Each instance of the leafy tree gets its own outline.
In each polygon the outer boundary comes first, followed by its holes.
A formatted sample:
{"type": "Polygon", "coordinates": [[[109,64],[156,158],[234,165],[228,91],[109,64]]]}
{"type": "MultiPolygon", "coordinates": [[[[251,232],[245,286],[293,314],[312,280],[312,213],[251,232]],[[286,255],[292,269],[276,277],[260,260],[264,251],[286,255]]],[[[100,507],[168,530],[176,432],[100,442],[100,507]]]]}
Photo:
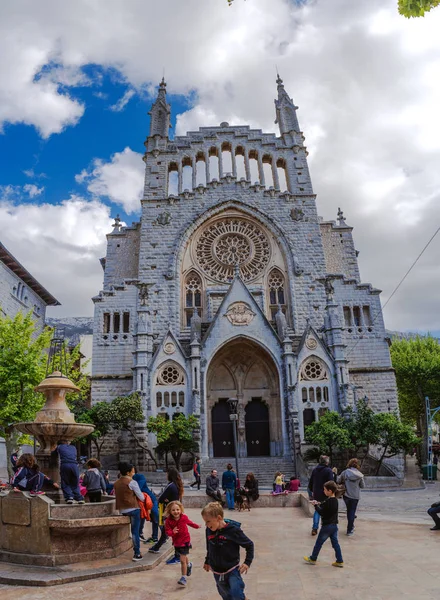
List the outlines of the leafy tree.
{"type": "Polygon", "coordinates": [[[182,414],[176,414],[172,420],[166,419],[162,414],[155,417],[150,417],[147,424],[147,430],[156,434],[158,443],[156,450],[160,453],[171,454],[177,468],[180,472],[181,466],[181,457],[184,452],[197,452],[198,446],[194,439],[194,431],[198,428],[199,424],[198,418],[193,415],[186,416],[182,414]]]}
{"type": "Polygon", "coordinates": [[[378,436],[379,456],[376,473],[378,475],[384,459],[393,457],[402,452],[408,453],[415,446],[420,443],[420,439],[415,435],[412,427],[401,422],[397,414],[391,413],[376,413],[374,416],[374,423],[378,436]]]}
{"type": "Polygon", "coordinates": [[[425,396],[429,397],[434,407],[440,404],[440,345],[437,339],[429,336],[410,339],[393,340],[390,351],[393,365],[395,371],[398,391],[400,415],[403,422],[412,426],[416,426],[418,435],[426,439],[427,431],[425,408],[425,396]]]}
{"type": "Polygon", "coordinates": [[[350,438],[350,445],[353,450],[353,454],[357,456],[360,450],[364,447],[364,455],[361,461],[365,460],[371,446],[379,443],[379,437],[374,418],[376,413],[368,406],[368,399],[361,399],[356,403],[356,407],[350,407],[344,412],[345,421],[344,425],[350,438]]]}
{"type": "Polygon", "coordinates": [[[129,431],[134,439],[135,443],[147,453],[157,467],[157,461],[150,449],[140,438],[136,429],[136,423],[144,421],[144,417],[141,400],[138,393],[133,393],[126,396],[119,396],[115,398],[110,402],[99,402],[80,414],[78,420],[82,422],[95,424],[95,431],[88,437],[95,446],[99,460],[103,444],[106,440],[105,437],[113,431],[120,431],[124,430],[129,431]]]}
{"type": "MultiPolygon", "coordinates": [[[[21,440],[21,434],[14,430],[14,424],[23,421],[33,420],[37,411],[43,406],[44,398],[41,394],[35,392],[34,387],[38,385],[45,375],[47,355],[46,350],[49,344],[51,329],[45,329],[38,335],[31,313],[25,315],[18,313],[14,318],[6,317],[0,317],[0,436],[5,439],[8,457],[21,440]]],[[[11,466],[8,460],[8,470],[11,466]]]]}
{"type": "Polygon", "coordinates": [[[398,0],[398,9],[400,14],[408,18],[415,17],[422,17],[433,8],[440,4],[440,0],[398,0]]]}
{"type": "Polygon", "coordinates": [[[321,454],[329,455],[331,463],[336,448],[341,449],[346,449],[352,447],[352,443],[348,432],[346,424],[342,415],[335,411],[328,411],[317,421],[308,426],[305,430],[305,441],[318,447],[321,454]]]}

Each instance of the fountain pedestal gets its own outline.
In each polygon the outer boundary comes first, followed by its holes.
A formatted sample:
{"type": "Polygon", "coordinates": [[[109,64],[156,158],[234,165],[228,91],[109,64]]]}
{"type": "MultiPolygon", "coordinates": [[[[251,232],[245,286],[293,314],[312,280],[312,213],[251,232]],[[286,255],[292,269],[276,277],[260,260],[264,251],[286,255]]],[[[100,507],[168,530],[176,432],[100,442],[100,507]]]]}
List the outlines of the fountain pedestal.
{"type": "MultiPolygon", "coordinates": [[[[16,427],[19,431],[32,435],[38,440],[39,447],[36,453],[36,458],[42,472],[56,482],[60,482],[58,455],[53,453],[60,439],[70,441],[79,437],[86,436],[94,430],[94,426],[89,424],[76,424],[73,413],[69,410],[65,398],[67,392],[80,392],[79,388],[59,371],[55,371],[36,387],[35,391],[43,393],[46,398],[45,406],[37,413],[34,421],[18,423],[16,427]]],[[[55,497],[59,494],[50,494],[55,497]]]]}

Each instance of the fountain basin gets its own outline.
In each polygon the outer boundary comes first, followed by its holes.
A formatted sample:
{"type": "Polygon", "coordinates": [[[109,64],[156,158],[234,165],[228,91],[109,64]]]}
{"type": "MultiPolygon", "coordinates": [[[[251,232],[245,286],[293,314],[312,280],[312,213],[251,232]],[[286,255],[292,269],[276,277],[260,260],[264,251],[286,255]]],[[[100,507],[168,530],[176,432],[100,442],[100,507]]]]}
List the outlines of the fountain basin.
{"type": "Polygon", "coordinates": [[[22,422],[15,425],[18,430],[33,436],[38,440],[40,446],[38,454],[43,453],[48,454],[58,443],[59,439],[64,439],[70,441],[79,437],[85,437],[94,431],[94,425],[78,423],[52,422],[22,422]]]}
{"type": "Polygon", "coordinates": [[[0,492],[0,513],[2,524],[0,531],[0,559],[6,562],[51,567],[75,563],[116,557],[132,548],[129,517],[119,515],[115,509],[115,499],[109,496],[104,502],[82,505],[58,505],[46,496],[31,497],[28,492],[0,492]]]}

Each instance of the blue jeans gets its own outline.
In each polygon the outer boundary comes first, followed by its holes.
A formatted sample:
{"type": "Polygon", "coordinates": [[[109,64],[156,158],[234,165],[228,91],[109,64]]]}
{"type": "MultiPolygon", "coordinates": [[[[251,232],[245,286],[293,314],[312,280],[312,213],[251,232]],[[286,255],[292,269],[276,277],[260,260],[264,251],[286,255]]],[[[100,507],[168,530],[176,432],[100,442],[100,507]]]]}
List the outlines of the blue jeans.
{"type": "Polygon", "coordinates": [[[429,508],[427,512],[431,517],[434,521],[435,525],[438,527],[440,527],[440,520],[438,516],[437,515],[440,511],[440,506],[436,506],[438,507],[433,507],[429,508]]]}
{"type": "Polygon", "coordinates": [[[140,509],[133,509],[133,510],[124,514],[124,516],[129,516],[131,523],[131,532],[133,543],[134,554],[139,555],[140,553],[140,526],[141,524],[140,509]]]}
{"type": "Polygon", "coordinates": [[[313,522],[312,529],[317,530],[318,530],[320,521],[320,514],[315,510],[313,517],[313,522]]]}
{"type": "Polygon", "coordinates": [[[223,600],[245,600],[245,596],[244,591],[245,585],[240,573],[239,572],[239,567],[224,575],[214,575],[218,591],[223,600]]]}
{"type": "Polygon", "coordinates": [[[225,489],[227,508],[230,509],[234,509],[235,504],[234,501],[234,496],[235,490],[232,488],[227,488],[225,489]]]}
{"type": "Polygon", "coordinates": [[[310,558],[315,561],[317,560],[320,551],[323,545],[329,537],[332,545],[332,546],[335,551],[336,559],[337,562],[343,562],[341,550],[338,540],[338,526],[335,524],[328,525],[323,525],[320,530],[314,547],[310,558]]]}
{"type": "Polygon", "coordinates": [[[83,500],[80,492],[79,485],[79,469],[77,464],[73,463],[65,463],[60,465],[60,472],[61,486],[62,490],[65,500],[72,499],[79,500],[83,500]]]}
{"type": "Polygon", "coordinates": [[[344,495],[343,499],[345,503],[347,511],[347,533],[351,533],[354,528],[354,524],[356,513],[356,511],[359,500],[350,498],[344,495]]]}

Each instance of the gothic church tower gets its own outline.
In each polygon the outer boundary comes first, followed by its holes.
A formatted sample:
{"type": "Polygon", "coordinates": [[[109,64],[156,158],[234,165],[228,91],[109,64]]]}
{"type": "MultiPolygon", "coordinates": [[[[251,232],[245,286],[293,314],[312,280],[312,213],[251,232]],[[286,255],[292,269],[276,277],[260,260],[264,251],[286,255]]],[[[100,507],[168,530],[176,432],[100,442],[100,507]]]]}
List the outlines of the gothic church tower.
{"type": "Polygon", "coordinates": [[[161,81],[157,99],[151,109],[150,133],[145,143],[145,184],[140,221],[124,228],[117,219],[108,241],[103,290],[96,296],[92,386],[92,401],[110,400],[117,395],[140,391],[146,417],[159,414],[194,413],[200,417],[200,452],[203,459],[234,456],[227,399],[238,398],[238,454],[243,457],[281,457],[294,461],[304,439],[304,428],[328,410],[342,410],[363,395],[377,411],[397,408],[397,395],[377,289],[361,282],[351,230],[340,211],[337,222],[324,222],[318,215],[307,160],[305,138],[299,127],[296,107],[278,75],[275,105],[279,136],[243,125],[220,124],[170,139],[170,106],[167,102],[165,81],[161,81]]]}

